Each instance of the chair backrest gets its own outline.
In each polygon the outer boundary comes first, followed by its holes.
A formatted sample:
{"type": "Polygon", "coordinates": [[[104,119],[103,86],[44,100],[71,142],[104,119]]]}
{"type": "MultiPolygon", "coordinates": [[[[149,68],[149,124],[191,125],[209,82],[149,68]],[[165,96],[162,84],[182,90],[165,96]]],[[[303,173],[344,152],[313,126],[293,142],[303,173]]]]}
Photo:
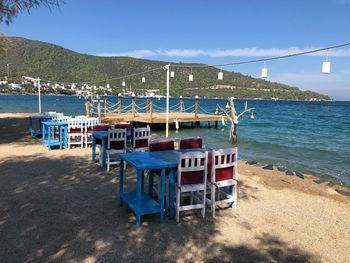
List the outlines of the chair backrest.
{"type": "Polygon", "coordinates": [[[149,145],[149,151],[151,152],[156,151],[173,150],[175,149],[174,140],[168,139],[164,139],[162,140],[152,141],[149,145]]]}
{"type": "Polygon", "coordinates": [[[75,118],[72,118],[68,120],[68,132],[82,132],[83,130],[83,120],[75,118]]]}
{"type": "Polygon", "coordinates": [[[93,131],[106,131],[110,129],[112,127],[109,125],[96,124],[98,125],[94,125],[92,128],[93,131]]]}
{"type": "Polygon", "coordinates": [[[137,149],[143,148],[148,150],[150,138],[150,128],[135,128],[133,129],[132,144],[132,148],[137,149]]]}
{"type": "Polygon", "coordinates": [[[64,116],[64,114],[62,113],[58,113],[54,112],[56,113],[52,113],[51,118],[52,116],[52,121],[60,121],[58,120],[64,116]]]}
{"type": "Polygon", "coordinates": [[[207,174],[208,152],[206,151],[204,152],[192,152],[180,153],[179,157],[177,181],[178,185],[195,184],[206,184],[207,180],[207,174]]]}
{"type": "Polygon", "coordinates": [[[179,148],[182,149],[189,149],[198,148],[202,148],[203,144],[202,138],[196,137],[198,138],[189,138],[181,139],[180,142],[179,148]]]}
{"type": "Polygon", "coordinates": [[[215,150],[212,152],[211,173],[211,182],[215,182],[232,179],[237,179],[237,156],[238,152],[237,147],[233,148],[229,148],[225,149],[215,150]]]}
{"type": "Polygon", "coordinates": [[[67,123],[73,118],[70,116],[58,116],[57,119],[58,122],[67,122],[67,123]]]}
{"type": "Polygon", "coordinates": [[[108,138],[107,147],[108,149],[119,150],[125,151],[126,149],[127,134],[127,130],[125,129],[109,129],[108,132],[108,138]]]}
{"type": "Polygon", "coordinates": [[[99,123],[98,120],[98,118],[90,117],[92,118],[87,118],[83,121],[86,121],[84,122],[85,126],[84,129],[85,127],[85,132],[88,132],[93,130],[93,127],[99,123]]]}

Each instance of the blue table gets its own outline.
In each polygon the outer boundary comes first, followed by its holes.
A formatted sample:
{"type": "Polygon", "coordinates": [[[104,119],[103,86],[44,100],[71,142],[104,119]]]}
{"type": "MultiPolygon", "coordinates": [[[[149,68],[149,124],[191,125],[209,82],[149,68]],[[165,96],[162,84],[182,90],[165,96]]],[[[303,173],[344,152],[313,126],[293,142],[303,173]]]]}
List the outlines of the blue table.
{"type": "Polygon", "coordinates": [[[136,215],[136,223],[139,227],[141,223],[141,216],[147,214],[160,213],[162,223],[164,220],[164,200],[165,178],[165,170],[169,168],[169,215],[172,220],[174,217],[174,204],[175,176],[178,166],[180,152],[201,151],[209,151],[212,149],[204,148],[198,149],[177,150],[169,151],[145,152],[132,152],[120,154],[121,161],[120,166],[120,204],[122,205],[124,201],[128,204],[131,209],[136,215]],[[133,192],[124,192],[124,161],[126,162],[135,168],[137,172],[137,190],[133,192]],[[156,202],[152,197],[153,181],[153,175],[152,170],[161,170],[161,180],[160,203],[156,202]],[[149,185],[148,193],[144,193],[143,185],[144,185],[144,170],[150,170],[149,185]]]}
{"type": "Polygon", "coordinates": [[[66,149],[67,147],[68,126],[68,123],[62,122],[42,122],[42,143],[43,145],[47,145],[48,149],[49,150],[50,150],[52,146],[58,146],[62,151],[62,148],[63,144],[66,149]],[[51,135],[51,130],[53,131],[51,135]]]}
{"type": "Polygon", "coordinates": [[[107,166],[106,161],[106,153],[107,145],[108,131],[95,131],[93,132],[92,133],[92,162],[95,162],[96,156],[96,139],[98,139],[102,141],[102,147],[100,155],[101,161],[101,166],[104,170],[107,166]]]}
{"type": "Polygon", "coordinates": [[[39,116],[30,116],[29,119],[30,128],[29,129],[31,136],[36,137],[41,137],[42,135],[42,122],[49,121],[53,118],[50,116],[45,116],[41,115],[39,116]]]}

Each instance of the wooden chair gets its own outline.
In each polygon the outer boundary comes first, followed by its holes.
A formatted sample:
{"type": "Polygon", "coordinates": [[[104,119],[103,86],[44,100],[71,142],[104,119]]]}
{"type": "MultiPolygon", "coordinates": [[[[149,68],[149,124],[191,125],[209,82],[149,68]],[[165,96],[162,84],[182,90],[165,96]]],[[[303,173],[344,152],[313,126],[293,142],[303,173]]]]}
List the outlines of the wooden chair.
{"type": "Polygon", "coordinates": [[[189,149],[198,148],[202,148],[203,144],[202,138],[196,137],[198,138],[188,138],[182,139],[180,140],[179,149],[189,149]]]}
{"type": "Polygon", "coordinates": [[[83,136],[84,132],[83,127],[83,123],[81,119],[78,119],[72,118],[68,120],[68,148],[71,148],[72,145],[80,145],[81,149],[83,146],[83,136]]]}
{"type": "Polygon", "coordinates": [[[90,118],[86,118],[84,121],[84,140],[85,148],[87,148],[89,144],[92,144],[92,135],[93,127],[98,124],[98,118],[92,117],[90,118]]]}
{"type": "MultiPolygon", "coordinates": [[[[110,125],[100,124],[96,124],[98,125],[93,125],[92,130],[91,129],[90,134],[94,131],[108,131],[111,127],[110,125]]],[[[96,153],[95,158],[101,163],[102,159],[101,161],[100,155],[102,150],[102,141],[98,139],[96,139],[96,153]]]]}
{"type": "Polygon", "coordinates": [[[147,151],[149,150],[150,132],[150,128],[134,128],[132,134],[132,151],[147,151]]]}
{"type": "MultiPolygon", "coordinates": [[[[174,150],[175,148],[175,144],[174,140],[170,139],[163,139],[155,141],[154,141],[149,144],[149,150],[150,152],[154,152],[170,150],[174,150]]],[[[150,184],[149,187],[153,187],[154,191],[159,198],[160,189],[161,177],[161,172],[160,170],[150,171],[150,176],[153,178],[150,180],[150,184]],[[155,177],[155,179],[156,179],[154,183],[155,184],[151,183],[155,177]]],[[[168,187],[168,183],[166,180],[166,186],[165,190],[166,192],[166,196],[168,196],[169,191],[168,187]]],[[[166,204],[168,208],[169,206],[169,200],[170,199],[166,198],[166,204]]]]}
{"type": "Polygon", "coordinates": [[[225,149],[215,150],[212,152],[211,173],[211,178],[208,184],[210,189],[210,198],[207,198],[207,203],[211,206],[212,212],[212,216],[215,217],[215,209],[217,205],[226,204],[230,204],[235,212],[237,208],[237,190],[238,186],[237,165],[237,153],[238,155],[237,147],[225,149]],[[229,190],[223,191],[228,188],[229,190]]]}
{"type": "Polygon", "coordinates": [[[110,170],[110,166],[114,164],[119,164],[120,162],[119,154],[121,153],[125,153],[126,151],[127,129],[109,129],[108,132],[107,150],[106,151],[107,159],[106,157],[107,165],[107,169],[108,173],[110,170]]]}
{"type": "Polygon", "coordinates": [[[207,172],[208,152],[189,152],[185,153],[180,153],[179,159],[177,180],[176,189],[176,199],[175,203],[176,211],[176,221],[179,222],[180,212],[183,211],[197,209],[201,209],[203,219],[205,216],[206,193],[207,183],[207,172]],[[190,205],[181,205],[181,196],[190,196],[190,205]],[[192,204],[195,199],[196,204],[192,204]]]}

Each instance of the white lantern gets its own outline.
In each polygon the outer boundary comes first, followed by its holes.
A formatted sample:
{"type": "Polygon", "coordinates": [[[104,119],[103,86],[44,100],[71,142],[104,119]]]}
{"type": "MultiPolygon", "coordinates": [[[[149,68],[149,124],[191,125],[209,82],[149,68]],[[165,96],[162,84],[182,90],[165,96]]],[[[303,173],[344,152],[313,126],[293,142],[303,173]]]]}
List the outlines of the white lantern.
{"type": "Polygon", "coordinates": [[[173,78],[174,78],[175,72],[173,71],[170,72],[170,77],[173,78]]]}
{"type": "Polygon", "coordinates": [[[193,81],[193,75],[192,72],[189,76],[189,81],[193,81]]]}
{"type": "Polygon", "coordinates": [[[125,87],[126,85],[125,81],[122,81],[122,86],[125,87]]]}
{"type": "Polygon", "coordinates": [[[223,72],[219,72],[218,75],[218,80],[223,80],[223,72]]]}
{"type": "Polygon", "coordinates": [[[225,126],[226,125],[224,117],[222,116],[221,118],[222,126],[225,126]]]}
{"type": "Polygon", "coordinates": [[[324,74],[328,74],[330,73],[330,69],[331,63],[329,61],[325,61],[324,63],[323,61],[322,68],[322,73],[324,74]]]}
{"type": "Polygon", "coordinates": [[[267,78],[268,73],[268,69],[265,67],[264,66],[261,70],[261,78],[267,78]]]}
{"type": "Polygon", "coordinates": [[[145,77],[142,77],[142,83],[145,83],[146,81],[145,77]]]}

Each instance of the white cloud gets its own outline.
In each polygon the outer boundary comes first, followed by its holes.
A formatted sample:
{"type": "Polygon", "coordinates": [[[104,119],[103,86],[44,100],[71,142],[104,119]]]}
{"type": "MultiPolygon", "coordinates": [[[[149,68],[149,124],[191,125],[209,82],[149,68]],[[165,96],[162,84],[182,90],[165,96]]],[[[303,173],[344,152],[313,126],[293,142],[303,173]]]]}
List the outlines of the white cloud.
{"type": "MultiPolygon", "coordinates": [[[[282,56],[290,54],[304,52],[319,48],[303,48],[291,47],[286,49],[273,48],[269,49],[248,48],[236,49],[216,49],[212,50],[198,49],[164,49],[150,50],[144,49],[118,53],[101,53],[95,55],[102,56],[126,56],[139,58],[154,57],[267,57],[282,56]]],[[[341,49],[329,50],[329,56],[336,57],[350,57],[350,48],[345,48],[341,49]]],[[[316,53],[308,54],[306,56],[325,56],[325,51],[316,53]]]]}

